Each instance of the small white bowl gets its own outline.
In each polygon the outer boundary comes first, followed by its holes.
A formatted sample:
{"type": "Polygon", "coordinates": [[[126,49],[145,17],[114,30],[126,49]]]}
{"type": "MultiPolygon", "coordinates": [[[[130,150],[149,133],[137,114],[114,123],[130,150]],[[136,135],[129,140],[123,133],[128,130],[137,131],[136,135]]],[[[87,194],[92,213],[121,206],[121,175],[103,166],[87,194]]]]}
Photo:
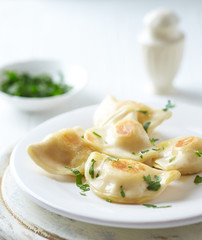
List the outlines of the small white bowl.
{"type": "Polygon", "coordinates": [[[13,63],[0,68],[0,84],[1,84],[4,70],[12,70],[21,73],[25,72],[32,75],[37,75],[45,73],[51,76],[55,76],[59,71],[63,73],[64,78],[64,82],[73,87],[69,92],[64,94],[56,96],[37,98],[13,96],[0,91],[0,98],[1,98],[18,108],[25,111],[39,111],[48,110],[57,106],[64,103],[81,90],[85,85],[87,81],[87,73],[82,67],[73,65],[67,65],[59,61],[51,60],[29,60],[29,61],[13,63]]]}

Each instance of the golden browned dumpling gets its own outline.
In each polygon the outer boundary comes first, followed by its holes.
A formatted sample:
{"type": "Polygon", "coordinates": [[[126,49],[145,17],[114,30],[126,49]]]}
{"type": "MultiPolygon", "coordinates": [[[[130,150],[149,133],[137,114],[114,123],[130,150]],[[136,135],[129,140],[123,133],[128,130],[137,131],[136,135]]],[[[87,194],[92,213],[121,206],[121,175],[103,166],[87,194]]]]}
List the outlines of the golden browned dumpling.
{"type": "Polygon", "coordinates": [[[97,151],[114,156],[122,158],[130,158],[137,159],[136,154],[142,151],[151,147],[152,146],[150,141],[148,135],[141,124],[136,120],[136,114],[130,106],[124,106],[116,111],[114,111],[110,116],[106,122],[102,126],[89,129],[85,132],[84,137],[87,142],[97,151]]]}
{"type": "Polygon", "coordinates": [[[52,134],[43,141],[38,143],[33,144],[28,147],[28,152],[33,161],[38,165],[48,172],[53,174],[66,175],[74,175],[71,171],[65,168],[67,166],[71,168],[77,168],[82,174],[84,171],[84,166],[87,159],[90,154],[93,150],[89,145],[82,137],[84,133],[83,129],[79,127],[77,127],[70,129],[64,129],[52,134]]]}
{"type": "Polygon", "coordinates": [[[202,138],[198,137],[191,136],[189,137],[179,137],[172,139],[160,143],[155,147],[163,149],[162,148],[163,146],[164,150],[160,152],[158,157],[153,159],[153,165],[157,168],[165,170],[169,170],[176,169],[180,171],[182,175],[198,173],[202,171],[202,138]]]}
{"type": "Polygon", "coordinates": [[[111,96],[107,96],[100,105],[96,111],[94,117],[94,122],[95,126],[99,127],[105,125],[106,119],[108,119],[110,114],[113,114],[113,112],[118,110],[125,106],[131,107],[136,116],[135,119],[144,126],[147,126],[147,132],[150,133],[159,125],[165,120],[170,118],[172,116],[172,112],[168,110],[166,111],[161,110],[163,109],[155,109],[141,103],[138,103],[134,101],[118,101],[115,97],[111,96]]]}
{"type": "Polygon", "coordinates": [[[85,165],[85,175],[86,179],[89,184],[92,191],[100,197],[104,199],[108,199],[114,202],[125,203],[131,203],[140,204],[145,203],[154,199],[160,195],[165,189],[170,182],[175,180],[180,177],[180,172],[176,170],[170,171],[163,171],[152,168],[142,163],[133,160],[123,159],[116,159],[103,154],[97,152],[93,152],[89,157],[85,165]]]}

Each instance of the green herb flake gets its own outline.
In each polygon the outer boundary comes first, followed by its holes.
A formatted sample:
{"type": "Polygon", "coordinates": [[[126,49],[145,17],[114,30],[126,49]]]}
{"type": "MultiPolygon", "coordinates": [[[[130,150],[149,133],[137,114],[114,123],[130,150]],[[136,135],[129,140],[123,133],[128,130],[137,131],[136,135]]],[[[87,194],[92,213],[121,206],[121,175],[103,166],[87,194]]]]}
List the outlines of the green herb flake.
{"type": "Polygon", "coordinates": [[[96,179],[97,178],[100,176],[100,172],[98,171],[96,175],[96,179]]]}
{"type": "Polygon", "coordinates": [[[81,136],[81,138],[84,138],[84,136],[81,136]]]}
{"type": "Polygon", "coordinates": [[[121,184],[120,189],[120,193],[123,198],[125,198],[125,194],[123,190],[123,186],[121,184]]]}
{"type": "Polygon", "coordinates": [[[155,146],[155,142],[159,140],[158,138],[154,139],[156,138],[149,138],[150,142],[153,146],[155,146]]]}
{"type": "Polygon", "coordinates": [[[128,166],[128,168],[132,168],[132,166],[128,166]]]}
{"type": "Polygon", "coordinates": [[[162,145],[161,149],[162,147],[162,151],[163,150],[166,148],[162,145]]]}
{"type": "Polygon", "coordinates": [[[112,200],[108,199],[105,200],[110,203],[112,202],[112,200]]]}
{"type": "Polygon", "coordinates": [[[146,176],[143,176],[144,181],[148,183],[148,185],[147,189],[151,191],[158,191],[161,186],[160,182],[161,180],[159,176],[155,175],[154,178],[155,176],[155,181],[153,181],[152,182],[151,177],[149,174],[146,178],[146,176]]]}
{"type": "Polygon", "coordinates": [[[85,196],[87,195],[84,193],[80,193],[80,195],[85,196]]]}
{"type": "Polygon", "coordinates": [[[100,138],[102,138],[102,136],[95,132],[93,132],[94,135],[100,138]]]}
{"type": "Polygon", "coordinates": [[[154,176],[157,182],[160,182],[161,180],[162,179],[158,176],[156,175],[154,176]]]}
{"type": "Polygon", "coordinates": [[[169,163],[173,162],[174,161],[176,157],[175,156],[169,159],[169,163]]]}
{"type": "Polygon", "coordinates": [[[148,114],[148,111],[146,110],[137,110],[137,112],[145,114],[148,114]]]}
{"type": "Polygon", "coordinates": [[[106,158],[112,161],[119,161],[119,159],[111,157],[108,157],[106,158]]]}
{"type": "Polygon", "coordinates": [[[84,191],[90,191],[90,188],[88,183],[86,182],[80,185],[78,185],[79,188],[84,191]]]}
{"type": "Polygon", "coordinates": [[[151,181],[151,175],[146,176],[148,177],[144,176],[143,177],[143,178],[149,185],[151,181]]]}
{"type": "Polygon", "coordinates": [[[168,100],[168,102],[165,107],[166,108],[161,109],[164,111],[168,111],[170,108],[174,108],[176,106],[173,104],[171,104],[171,100],[168,100]]]}
{"type": "Polygon", "coordinates": [[[96,161],[93,159],[91,160],[92,164],[89,169],[89,174],[93,180],[94,176],[94,165],[96,161]]]}
{"type": "Polygon", "coordinates": [[[72,174],[73,172],[75,176],[81,176],[79,175],[83,176],[82,175],[79,171],[80,170],[69,168],[71,167],[66,166],[65,168],[69,169],[71,172],[72,170],[72,174]]]}
{"type": "Polygon", "coordinates": [[[158,191],[161,185],[159,182],[155,181],[153,182],[151,182],[149,186],[147,188],[148,190],[153,191],[158,191]]]}
{"type": "Polygon", "coordinates": [[[152,148],[153,151],[157,151],[161,150],[161,148],[152,148]]]}
{"type": "Polygon", "coordinates": [[[194,180],[194,183],[197,184],[202,183],[202,177],[198,175],[197,175],[194,180]]]}
{"type": "Polygon", "coordinates": [[[143,155],[141,153],[140,158],[143,159],[143,155]]]}
{"type": "Polygon", "coordinates": [[[173,207],[171,205],[159,206],[151,204],[143,204],[143,206],[150,208],[166,208],[173,207]]]}
{"type": "Polygon", "coordinates": [[[90,189],[88,183],[82,183],[82,181],[83,175],[78,171],[80,170],[69,168],[71,167],[66,166],[65,168],[66,168],[73,172],[76,177],[76,182],[77,188],[78,186],[81,190],[85,191],[89,191],[90,189]]]}
{"type": "Polygon", "coordinates": [[[143,126],[145,131],[148,132],[148,129],[151,123],[149,120],[148,122],[146,122],[143,126]]]}
{"type": "Polygon", "coordinates": [[[140,152],[143,154],[147,152],[149,152],[149,150],[144,150],[140,152]]]}
{"type": "Polygon", "coordinates": [[[136,153],[134,152],[131,153],[134,155],[136,155],[136,153]]]}
{"type": "Polygon", "coordinates": [[[196,152],[195,150],[195,154],[199,157],[201,157],[202,156],[202,152],[201,152],[197,150],[196,152]]]}

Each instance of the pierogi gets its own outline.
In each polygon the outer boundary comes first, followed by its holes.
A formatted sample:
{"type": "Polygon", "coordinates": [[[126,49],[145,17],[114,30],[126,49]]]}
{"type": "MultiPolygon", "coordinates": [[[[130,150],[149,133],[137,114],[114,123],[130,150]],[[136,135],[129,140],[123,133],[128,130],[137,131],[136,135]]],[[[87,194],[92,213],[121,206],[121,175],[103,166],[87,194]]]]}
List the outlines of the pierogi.
{"type": "Polygon", "coordinates": [[[182,175],[190,174],[194,174],[202,171],[202,156],[200,156],[202,151],[202,138],[198,137],[191,136],[189,137],[179,137],[162,142],[157,145],[157,148],[164,148],[164,150],[160,152],[158,157],[153,159],[153,166],[160,169],[165,170],[171,170],[175,169],[180,171],[182,175]]]}
{"type": "Polygon", "coordinates": [[[126,203],[142,204],[152,200],[161,194],[165,189],[170,182],[175,180],[180,177],[180,172],[176,170],[168,171],[163,171],[152,168],[142,163],[133,160],[123,159],[115,159],[103,154],[97,152],[93,152],[89,157],[85,165],[85,175],[86,179],[89,184],[92,191],[100,197],[104,199],[108,199],[113,202],[126,203]]]}
{"type": "Polygon", "coordinates": [[[158,109],[152,108],[144,104],[133,101],[120,101],[115,98],[115,97],[111,96],[107,96],[99,106],[95,113],[94,118],[94,124],[97,128],[98,127],[105,125],[106,119],[108,119],[109,115],[116,111],[124,106],[127,106],[131,107],[136,114],[136,118],[138,121],[143,126],[149,122],[149,126],[147,132],[150,133],[165,120],[170,118],[172,116],[172,112],[168,110],[164,111],[162,110],[164,109],[158,109]]]}
{"type": "Polygon", "coordinates": [[[149,139],[148,135],[141,124],[137,120],[137,115],[130,106],[124,106],[109,116],[110,116],[103,126],[91,128],[86,131],[84,135],[84,139],[92,146],[98,151],[103,153],[122,158],[126,158],[137,159],[138,156],[133,153],[138,153],[143,150],[151,147],[152,145],[149,139]]]}
{"type": "Polygon", "coordinates": [[[83,129],[79,127],[75,127],[71,129],[63,129],[46,137],[44,140],[38,143],[32,144],[28,147],[28,152],[34,162],[39,166],[48,172],[53,174],[66,175],[74,175],[70,170],[65,168],[66,166],[71,168],[75,168],[84,174],[84,167],[86,160],[90,154],[94,150],[82,137],[84,133],[83,129]]]}

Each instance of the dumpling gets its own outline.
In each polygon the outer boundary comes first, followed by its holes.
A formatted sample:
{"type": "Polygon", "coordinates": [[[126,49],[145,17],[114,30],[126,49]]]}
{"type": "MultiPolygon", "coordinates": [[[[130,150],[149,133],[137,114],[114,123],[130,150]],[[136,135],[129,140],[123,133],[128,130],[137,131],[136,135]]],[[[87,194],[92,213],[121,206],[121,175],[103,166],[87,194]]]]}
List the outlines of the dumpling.
{"type": "Polygon", "coordinates": [[[30,145],[27,150],[30,156],[35,163],[48,172],[53,174],[66,175],[74,175],[71,171],[64,167],[68,166],[71,168],[78,169],[82,173],[84,173],[84,166],[87,159],[90,154],[94,149],[89,146],[89,144],[81,137],[84,135],[84,131],[81,127],[76,127],[71,129],[64,129],[52,134],[41,142],[30,145]]]}
{"type": "MultiPolygon", "coordinates": [[[[150,148],[152,145],[149,139],[148,135],[140,123],[136,119],[136,114],[130,106],[124,106],[112,114],[110,116],[102,127],[97,127],[89,129],[85,132],[84,137],[87,142],[97,151],[114,156],[122,158],[130,158],[134,159],[141,158],[135,154],[142,152],[140,151],[150,148]]],[[[152,154],[156,154],[153,151],[152,154]]]]}
{"type": "Polygon", "coordinates": [[[100,103],[98,108],[97,108],[95,113],[93,117],[94,125],[97,126],[102,126],[105,121],[106,117],[107,116],[113,112],[115,110],[118,103],[118,100],[114,97],[110,95],[108,95],[108,96],[104,98],[104,100],[100,103]]]}
{"type": "Polygon", "coordinates": [[[120,101],[120,102],[117,106],[117,108],[121,108],[122,106],[127,105],[132,106],[135,112],[136,110],[137,114],[137,120],[144,126],[148,123],[149,123],[147,131],[149,135],[157,126],[158,126],[165,120],[170,118],[172,116],[172,112],[168,110],[166,111],[161,110],[163,109],[158,109],[152,108],[141,103],[139,103],[132,101],[120,101]]]}
{"type": "Polygon", "coordinates": [[[131,107],[136,114],[136,117],[138,121],[143,125],[141,126],[146,126],[147,124],[147,132],[150,133],[159,125],[165,120],[170,118],[172,116],[172,112],[168,110],[166,111],[161,110],[163,109],[155,109],[141,103],[138,103],[134,101],[119,101],[115,98],[112,96],[107,96],[100,105],[96,111],[94,115],[94,125],[97,126],[103,126],[107,119],[109,114],[112,114],[112,112],[117,110],[123,107],[123,106],[127,106],[131,107]]]}
{"type": "Polygon", "coordinates": [[[180,172],[176,170],[170,171],[163,171],[152,168],[142,163],[133,160],[123,159],[115,159],[103,154],[97,152],[93,152],[89,157],[85,165],[85,176],[90,188],[95,194],[104,199],[108,199],[114,202],[123,203],[131,203],[140,204],[145,203],[152,200],[161,194],[165,189],[170,182],[175,180],[180,177],[180,172]]]}
{"type": "Polygon", "coordinates": [[[179,137],[172,139],[160,143],[155,147],[160,148],[164,147],[164,150],[159,153],[159,157],[153,159],[153,165],[157,168],[165,170],[171,170],[176,169],[180,171],[182,175],[190,174],[194,174],[202,171],[202,138],[198,137],[191,136],[189,137],[179,137]]]}

